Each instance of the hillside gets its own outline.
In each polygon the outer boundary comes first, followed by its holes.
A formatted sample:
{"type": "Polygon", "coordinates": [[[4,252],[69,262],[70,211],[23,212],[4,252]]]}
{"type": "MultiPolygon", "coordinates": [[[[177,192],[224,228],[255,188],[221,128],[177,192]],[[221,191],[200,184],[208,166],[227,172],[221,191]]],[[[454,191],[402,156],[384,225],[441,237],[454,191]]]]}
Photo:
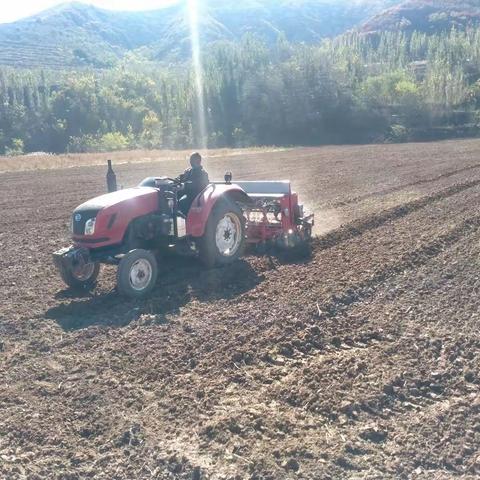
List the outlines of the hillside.
{"type": "MultiPolygon", "coordinates": [[[[110,11],[78,2],[66,3],[10,24],[0,24],[0,65],[20,67],[74,68],[84,66],[107,68],[112,66],[127,53],[132,51],[151,60],[172,63],[185,60],[190,54],[190,30],[187,0],[180,0],[175,5],[151,11],[137,12],[110,11]]],[[[214,0],[204,0],[200,2],[199,29],[203,46],[219,41],[237,41],[247,33],[252,33],[273,44],[280,35],[292,42],[318,43],[324,37],[335,37],[353,28],[368,33],[392,30],[435,32],[475,24],[480,21],[480,5],[478,0],[357,0],[353,2],[346,0],[246,0],[241,2],[214,0]]]]}
{"type": "MultiPolygon", "coordinates": [[[[400,0],[359,0],[355,2],[343,0],[248,0],[240,2],[216,0],[207,0],[200,11],[200,33],[204,44],[225,40],[237,41],[245,34],[252,33],[271,43],[275,42],[280,35],[284,35],[287,40],[294,42],[316,43],[326,37],[334,37],[354,28],[370,17],[392,5],[397,4],[400,0]]],[[[152,47],[154,58],[161,60],[172,56],[181,57],[187,55],[190,47],[189,38],[189,19],[184,8],[179,10],[177,17],[172,20],[171,26],[152,47]]]]}
{"type": "Polygon", "coordinates": [[[369,33],[389,30],[394,31],[398,30],[411,31],[416,30],[431,33],[443,30],[449,30],[454,27],[463,28],[470,25],[474,25],[480,23],[480,2],[477,0],[409,0],[399,5],[394,6],[381,13],[376,15],[362,26],[362,31],[369,33]]]}
{"type": "MultiPolygon", "coordinates": [[[[185,58],[189,52],[189,20],[185,0],[173,6],[146,12],[128,12],[110,11],[77,2],[63,4],[28,18],[9,24],[0,24],[0,64],[21,67],[55,67],[59,68],[84,66],[107,67],[112,65],[126,53],[143,47],[141,53],[155,60],[177,61],[185,58]]],[[[237,40],[248,31],[272,42],[282,34],[290,41],[314,43],[325,37],[333,37],[355,27],[386,8],[396,4],[400,0],[359,0],[355,2],[331,0],[249,0],[241,2],[213,0],[205,0],[200,11],[200,31],[204,45],[221,40],[237,40]]]]}
{"type": "Polygon", "coordinates": [[[0,64],[14,66],[63,67],[89,65],[97,67],[105,67],[111,65],[126,52],[152,42],[158,34],[166,29],[170,18],[178,14],[180,6],[166,8],[158,11],[144,12],[113,12],[77,2],[73,2],[55,7],[28,18],[9,24],[0,25],[0,64]]]}

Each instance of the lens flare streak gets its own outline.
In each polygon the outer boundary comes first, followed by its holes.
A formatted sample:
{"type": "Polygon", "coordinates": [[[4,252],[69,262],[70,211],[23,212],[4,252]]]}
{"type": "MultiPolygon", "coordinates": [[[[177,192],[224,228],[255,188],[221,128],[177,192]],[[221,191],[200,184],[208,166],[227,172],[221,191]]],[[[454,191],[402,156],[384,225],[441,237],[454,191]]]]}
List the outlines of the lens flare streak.
{"type": "Polygon", "coordinates": [[[198,122],[197,129],[199,138],[197,138],[202,149],[207,148],[207,138],[206,115],[204,93],[203,68],[201,57],[201,50],[199,30],[199,0],[188,0],[188,11],[190,27],[190,32],[192,56],[192,61],[195,77],[197,121],[198,122]]]}

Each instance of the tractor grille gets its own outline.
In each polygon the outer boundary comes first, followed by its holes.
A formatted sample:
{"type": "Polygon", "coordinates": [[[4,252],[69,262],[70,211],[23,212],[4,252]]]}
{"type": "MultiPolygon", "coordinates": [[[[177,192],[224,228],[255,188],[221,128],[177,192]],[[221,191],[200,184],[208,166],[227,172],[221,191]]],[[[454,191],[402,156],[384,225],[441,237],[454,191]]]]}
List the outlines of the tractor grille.
{"type": "Polygon", "coordinates": [[[85,224],[88,220],[96,217],[98,213],[98,210],[94,210],[90,211],[83,210],[81,211],[74,211],[72,218],[72,231],[74,235],[78,235],[83,236],[85,231],[85,224]]]}

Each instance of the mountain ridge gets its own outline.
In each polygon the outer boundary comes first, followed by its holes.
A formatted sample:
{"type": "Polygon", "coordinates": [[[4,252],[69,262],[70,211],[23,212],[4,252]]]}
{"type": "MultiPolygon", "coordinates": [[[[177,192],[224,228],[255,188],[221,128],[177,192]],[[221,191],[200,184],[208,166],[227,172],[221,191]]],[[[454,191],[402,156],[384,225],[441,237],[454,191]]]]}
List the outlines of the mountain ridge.
{"type": "MultiPolygon", "coordinates": [[[[77,1],[64,3],[34,15],[12,23],[0,24],[0,65],[23,67],[71,67],[91,66],[101,68],[112,66],[128,52],[147,47],[153,60],[173,62],[184,59],[189,53],[189,24],[185,0],[181,0],[175,4],[156,9],[141,12],[111,11],[77,1]]],[[[247,0],[240,3],[232,0],[203,0],[204,7],[200,13],[200,32],[204,46],[219,40],[238,41],[245,33],[252,33],[272,43],[282,34],[291,42],[315,43],[326,37],[333,37],[353,28],[386,7],[397,4],[400,0],[358,0],[351,2],[343,0],[247,0]]]]}
{"type": "Polygon", "coordinates": [[[361,31],[368,33],[372,33],[389,30],[436,32],[443,30],[448,30],[454,27],[459,28],[464,28],[468,26],[477,25],[480,23],[480,0],[407,0],[397,5],[393,6],[378,14],[361,26],[361,31]]]}
{"type": "MultiPolygon", "coordinates": [[[[174,63],[186,61],[190,54],[190,29],[186,0],[180,0],[176,3],[155,10],[139,11],[111,11],[77,1],[63,3],[32,16],[10,23],[0,25],[0,65],[31,68],[75,68],[81,67],[110,68],[130,52],[135,52],[142,57],[157,62],[174,63]]],[[[428,32],[476,23],[480,18],[479,0],[283,0],[203,0],[199,13],[201,42],[204,47],[218,41],[237,41],[249,32],[272,44],[282,35],[290,42],[314,44],[328,37],[332,38],[352,30],[368,33],[390,30],[419,30],[428,32]]]]}

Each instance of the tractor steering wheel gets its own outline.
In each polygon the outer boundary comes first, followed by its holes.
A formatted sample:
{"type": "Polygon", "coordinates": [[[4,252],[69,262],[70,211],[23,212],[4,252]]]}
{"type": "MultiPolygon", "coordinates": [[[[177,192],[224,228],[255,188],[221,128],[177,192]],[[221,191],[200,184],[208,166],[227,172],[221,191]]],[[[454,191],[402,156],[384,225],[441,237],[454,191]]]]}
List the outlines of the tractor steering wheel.
{"type": "Polygon", "coordinates": [[[166,179],[173,182],[174,184],[179,185],[183,185],[181,184],[183,183],[178,180],[173,178],[167,177],[166,179]]]}

